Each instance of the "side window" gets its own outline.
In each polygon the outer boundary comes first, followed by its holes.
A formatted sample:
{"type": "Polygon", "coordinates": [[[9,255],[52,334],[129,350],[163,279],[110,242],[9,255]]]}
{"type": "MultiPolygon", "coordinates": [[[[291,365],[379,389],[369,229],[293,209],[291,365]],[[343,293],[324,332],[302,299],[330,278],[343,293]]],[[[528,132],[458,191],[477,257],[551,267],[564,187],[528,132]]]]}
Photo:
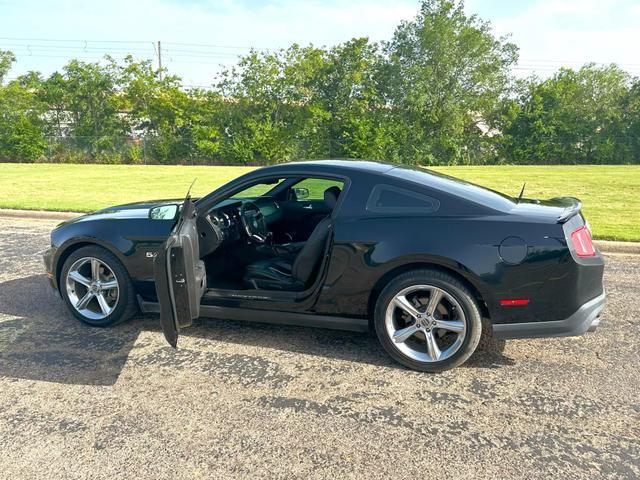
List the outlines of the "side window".
{"type": "Polygon", "coordinates": [[[325,190],[333,186],[336,186],[342,190],[343,188],[344,182],[338,180],[334,180],[314,178],[306,178],[291,187],[289,198],[292,200],[302,201],[319,200],[324,200],[324,194],[325,190]]]}
{"type": "Polygon", "coordinates": [[[252,185],[234,194],[231,198],[238,199],[258,198],[267,194],[272,190],[285,179],[270,179],[252,185]]]}
{"type": "Polygon", "coordinates": [[[440,202],[435,198],[409,190],[389,185],[379,184],[373,188],[367,202],[366,207],[367,210],[375,213],[434,213],[440,208],[440,202]]]}

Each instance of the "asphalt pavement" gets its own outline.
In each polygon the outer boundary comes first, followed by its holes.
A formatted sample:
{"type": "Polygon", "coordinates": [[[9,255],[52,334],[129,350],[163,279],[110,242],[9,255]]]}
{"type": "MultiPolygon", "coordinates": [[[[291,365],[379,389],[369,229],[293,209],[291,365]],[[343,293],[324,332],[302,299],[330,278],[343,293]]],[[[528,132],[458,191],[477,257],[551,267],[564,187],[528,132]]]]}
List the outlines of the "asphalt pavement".
{"type": "Polygon", "coordinates": [[[608,301],[599,330],[578,338],[522,340],[494,344],[476,353],[465,366],[437,375],[414,372],[397,365],[384,354],[373,335],[207,319],[184,331],[176,351],[164,342],[157,316],[140,316],[110,329],[91,328],[75,320],[48,288],[40,256],[56,221],[0,218],[0,478],[138,478],[471,478],[475,479],[588,478],[640,478],[640,256],[608,255],[605,277],[608,301]]]}

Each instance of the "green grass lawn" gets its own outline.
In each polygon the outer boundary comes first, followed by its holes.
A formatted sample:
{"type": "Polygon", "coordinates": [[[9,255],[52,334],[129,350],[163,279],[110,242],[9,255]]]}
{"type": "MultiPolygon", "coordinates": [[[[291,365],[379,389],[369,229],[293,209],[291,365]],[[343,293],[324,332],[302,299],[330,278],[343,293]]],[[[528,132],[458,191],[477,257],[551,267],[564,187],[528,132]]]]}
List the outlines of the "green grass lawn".
{"type": "MultiPolygon", "coordinates": [[[[4,164],[0,164],[0,208],[12,208],[42,210],[90,211],[111,205],[139,200],[183,197],[192,181],[197,178],[193,191],[194,196],[205,194],[222,184],[250,170],[249,167],[136,166],[116,165],[4,164]]],[[[477,166],[471,167],[440,167],[436,170],[512,195],[518,195],[523,182],[527,182],[525,196],[535,198],[548,198],[556,196],[575,196],[583,201],[585,214],[593,229],[596,238],[640,241],[640,166],[477,166]]]]}

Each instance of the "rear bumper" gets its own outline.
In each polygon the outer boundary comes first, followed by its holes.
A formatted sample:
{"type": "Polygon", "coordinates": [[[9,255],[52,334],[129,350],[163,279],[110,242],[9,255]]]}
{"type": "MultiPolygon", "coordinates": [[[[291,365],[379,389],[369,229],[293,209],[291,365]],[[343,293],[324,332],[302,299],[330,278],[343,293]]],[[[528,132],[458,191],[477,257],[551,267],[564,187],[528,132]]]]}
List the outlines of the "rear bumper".
{"type": "Polygon", "coordinates": [[[501,339],[511,339],[568,336],[578,336],[590,331],[594,331],[598,325],[600,320],[600,316],[604,308],[606,295],[604,291],[601,295],[583,304],[577,311],[567,318],[555,321],[547,321],[520,323],[498,324],[493,324],[493,337],[501,339]]]}

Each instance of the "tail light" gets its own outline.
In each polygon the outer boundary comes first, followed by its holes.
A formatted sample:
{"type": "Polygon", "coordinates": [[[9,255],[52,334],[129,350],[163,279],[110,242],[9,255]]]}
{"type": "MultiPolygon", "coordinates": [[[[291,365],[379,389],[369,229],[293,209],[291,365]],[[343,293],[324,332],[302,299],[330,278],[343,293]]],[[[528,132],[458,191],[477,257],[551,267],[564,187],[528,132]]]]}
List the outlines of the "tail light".
{"type": "Polygon", "coordinates": [[[522,298],[520,299],[504,299],[500,300],[500,305],[503,306],[524,306],[529,304],[531,300],[522,298]]]}
{"type": "Polygon", "coordinates": [[[590,232],[587,226],[583,226],[571,232],[571,239],[575,252],[578,257],[588,257],[595,256],[596,254],[593,244],[590,232]]]}

